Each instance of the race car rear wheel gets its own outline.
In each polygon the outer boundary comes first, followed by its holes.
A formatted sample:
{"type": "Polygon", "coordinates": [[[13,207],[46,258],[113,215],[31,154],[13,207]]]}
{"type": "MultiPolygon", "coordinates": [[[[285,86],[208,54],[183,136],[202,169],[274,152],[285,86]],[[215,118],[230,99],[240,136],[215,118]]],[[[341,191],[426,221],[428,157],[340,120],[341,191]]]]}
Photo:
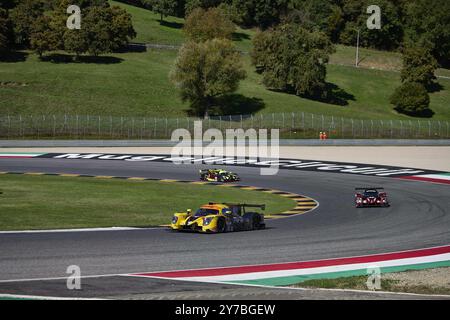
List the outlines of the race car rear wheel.
{"type": "Polygon", "coordinates": [[[254,214],[252,218],[252,230],[260,230],[265,228],[265,223],[262,223],[262,217],[258,214],[254,214]]]}

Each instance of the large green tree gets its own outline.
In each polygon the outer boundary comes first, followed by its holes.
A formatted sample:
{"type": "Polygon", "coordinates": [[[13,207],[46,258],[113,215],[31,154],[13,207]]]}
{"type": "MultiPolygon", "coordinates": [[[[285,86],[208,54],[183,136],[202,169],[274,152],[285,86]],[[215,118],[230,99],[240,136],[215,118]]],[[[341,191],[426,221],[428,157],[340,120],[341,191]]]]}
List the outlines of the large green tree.
{"type": "Polygon", "coordinates": [[[186,17],[190,15],[194,9],[200,8],[206,10],[210,8],[217,7],[222,3],[224,3],[224,1],[220,0],[186,0],[185,5],[185,15],[186,17]]]}
{"type": "Polygon", "coordinates": [[[160,14],[160,21],[163,22],[164,18],[171,15],[175,15],[177,7],[177,0],[145,0],[145,4],[150,7],[153,12],[160,14]]]}
{"type": "Polygon", "coordinates": [[[181,97],[183,101],[189,101],[194,112],[207,118],[209,114],[210,109],[214,104],[216,98],[223,95],[234,92],[238,89],[239,81],[246,77],[246,73],[242,66],[241,55],[230,40],[224,39],[213,39],[202,42],[198,42],[190,41],[184,44],[180,50],[173,70],[170,75],[171,81],[179,88],[181,97]]]}
{"type": "Polygon", "coordinates": [[[280,26],[275,29],[259,33],[254,40],[254,48],[252,52],[252,62],[263,76],[263,82],[268,88],[291,92],[299,95],[317,98],[325,98],[326,92],[326,64],[329,60],[329,55],[334,52],[334,47],[326,35],[320,32],[311,32],[303,28],[296,24],[286,24],[280,26]]]}
{"type": "Polygon", "coordinates": [[[419,83],[413,82],[407,82],[398,87],[393,94],[390,99],[391,104],[393,104],[396,111],[409,115],[418,116],[424,115],[430,112],[429,108],[430,100],[429,94],[423,85],[419,83]]]}
{"type": "Polygon", "coordinates": [[[112,6],[110,10],[112,15],[112,29],[111,38],[113,43],[112,48],[115,50],[126,45],[132,39],[137,35],[132,23],[132,16],[123,9],[117,6],[112,6]]]}
{"type": "Polygon", "coordinates": [[[105,7],[93,6],[84,10],[85,13],[82,20],[82,26],[80,30],[69,30],[65,32],[64,39],[66,50],[76,53],[78,55],[86,51],[90,54],[96,56],[113,51],[128,43],[128,41],[137,35],[133,27],[130,15],[124,10],[118,7],[105,7]]]}
{"type": "Polygon", "coordinates": [[[4,9],[0,8],[0,54],[7,52],[10,48],[10,31],[11,33],[10,26],[7,11],[4,9]]]}
{"type": "Polygon", "coordinates": [[[43,15],[44,9],[44,2],[41,0],[24,0],[19,2],[19,3],[15,8],[11,10],[10,15],[13,25],[16,43],[21,45],[28,46],[30,41],[30,37],[32,32],[32,28],[35,20],[43,15]]]}
{"type": "Polygon", "coordinates": [[[241,13],[242,17],[243,24],[247,26],[257,26],[263,29],[267,29],[267,28],[276,24],[280,22],[282,16],[285,15],[288,9],[289,0],[233,0],[233,4],[237,9],[241,13]]]}
{"type": "Polygon", "coordinates": [[[41,58],[46,51],[50,51],[57,50],[59,46],[60,40],[58,36],[58,32],[52,28],[51,22],[52,18],[46,15],[41,15],[43,16],[38,17],[33,24],[31,33],[30,38],[30,46],[41,58]]]}
{"type": "Polygon", "coordinates": [[[187,18],[183,29],[188,38],[195,41],[204,41],[214,39],[214,38],[231,39],[232,35],[235,30],[235,26],[232,21],[228,18],[222,10],[217,8],[211,8],[207,10],[200,8],[195,8],[187,18]]]}
{"type": "Polygon", "coordinates": [[[403,53],[403,66],[401,72],[401,76],[402,82],[415,82],[420,83],[427,88],[431,87],[435,78],[435,72],[438,66],[436,59],[434,58],[429,49],[425,47],[413,46],[405,49],[403,53]]]}
{"type": "Polygon", "coordinates": [[[0,8],[5,9],[5,10],[14,8],[16,6],[17,2],[16,0],[0,0],[0,8]]]}
{"type": "Polygon", "coordinates": [[[345,26],[340,35],[340,43],[355,46],[357,41],[357,31],[360,30],[360,42],[361,46],[386,50],[392,50],[398,48],[403,39],[403,28],[401,16],[400,7],[390,0],[379,0],[375,3],[381,8],[381,29],[372,29],[367,28],[367,19],[370,17],[366,10],[370,5],[375,4],[370,0],[344,0],[343,10],[345,26]]]}
{"type": "Polygon", "coordinates": [[[426,46],[431,48],[432,53],[441,65],[448,67],[450,66],[450,1],[446,0],[417,0],[407,2],[406,7],[407,14],[406,21],[406,38],[407,42],[418,44],[422,46],[426,46]]]}

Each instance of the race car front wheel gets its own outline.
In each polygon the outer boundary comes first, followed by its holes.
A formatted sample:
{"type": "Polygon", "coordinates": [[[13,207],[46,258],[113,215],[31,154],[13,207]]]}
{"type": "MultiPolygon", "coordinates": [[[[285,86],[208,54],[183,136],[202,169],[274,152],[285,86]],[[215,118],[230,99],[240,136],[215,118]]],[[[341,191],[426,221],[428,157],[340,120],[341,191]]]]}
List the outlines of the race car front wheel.
{"type": "Polygon", "coordinates": [[[218,219],[217,224],[217,231],[218,233],[222,233],[225,232],[226,227],[225,220],[223,219],[218,219]]]}

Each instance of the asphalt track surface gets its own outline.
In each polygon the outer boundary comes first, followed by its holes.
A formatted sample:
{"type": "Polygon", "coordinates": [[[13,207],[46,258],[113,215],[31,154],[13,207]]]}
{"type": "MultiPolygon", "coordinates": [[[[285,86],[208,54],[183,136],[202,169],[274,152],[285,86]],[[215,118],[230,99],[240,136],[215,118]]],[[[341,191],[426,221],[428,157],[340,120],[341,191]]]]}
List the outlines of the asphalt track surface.
{"type": "MultiPolygon", "coordinates": [[[[286,262],[324,259],[381,253],[446,245],[450,244],[450,186],[444,185],[379,177],[345,174],[282,170],[275,176],[260,176],[258,168],[232,167],[243,179],[242,184],[302,194],[316,199],[321,205],[313,211],[299,216],[267,221],[267,230],[209,235],[190,233],[178,233],[163,229],[148,229],[128,231],[8,234],[0,234],[0,280],[67,277],[66,270],[69,265],[80,265],[83,276],[126,274],[131,273],[286,262]],[[354,187],[369,186],[385,187],[392,205],[388,208],[355,209],[353,203],[354,187]]],[[[12,171],[122,176],[190,180],[198,180],[198,169],[206,166],[182,165],[178,166],[168,163],[136,163],[92,160],[36,159],[0,159],[0,171],[12,171]]],[[[9,283],[2,283],[0,290],[6,287],[9,283]]],[[[156,202],[148,206],[158,206],[156,202]]]]}

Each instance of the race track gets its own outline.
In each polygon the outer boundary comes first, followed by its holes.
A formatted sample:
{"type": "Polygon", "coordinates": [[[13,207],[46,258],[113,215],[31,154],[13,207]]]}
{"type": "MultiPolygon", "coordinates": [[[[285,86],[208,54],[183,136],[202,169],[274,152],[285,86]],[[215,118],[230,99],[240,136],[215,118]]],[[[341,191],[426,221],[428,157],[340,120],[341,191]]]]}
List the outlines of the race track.
{"type": "MultiPolygon", "coordinates": [[[[259,176],[259,168],[235,167],[230,169],[238,173],[243,179],[242,184],[275,189],[306,195],[317,200],[321,204],[316,210],[303,215],[276,220],[267,221],[267,230],[209,235],[171,232],[165,229],[150,229],[125,231],[48,233],[25,233],[0,234],[0,280],[66,277],[66,267],[73,264],[81,266],[83,276],[131,273],[283,262],[325,259],[422,248],[450,244],[450,186],[388,178],[347,174],[281,170],[277,176],[259,176]],[[392,207],[384,208],[355,209],[353,205],[354,187],[368,185],[386,187],[392,207]]],[[[167,163],[136,163],[92,160],[36,159],[0,159],[0,171],[62,173],[142,177],[187,180],[196,180],[199,166],[188,165],[178,166],[167,163]]]]}

